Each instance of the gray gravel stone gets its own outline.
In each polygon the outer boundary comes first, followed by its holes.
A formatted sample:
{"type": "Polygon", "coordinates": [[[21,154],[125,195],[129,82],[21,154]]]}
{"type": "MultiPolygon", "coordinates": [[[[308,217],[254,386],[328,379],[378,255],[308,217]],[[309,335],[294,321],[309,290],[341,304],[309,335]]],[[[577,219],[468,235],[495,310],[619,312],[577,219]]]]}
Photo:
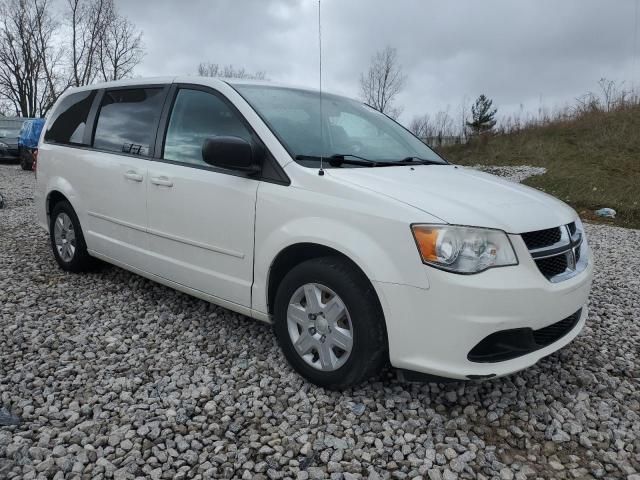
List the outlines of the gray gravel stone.
{"type": "Polygon", "coordinates": [[[19,417],[13,414],[5,408],[0,408],[0,426],[20,425],[21,420],[19,417]]]}
{"type": "MultiPolygon", "coordinates": [[[[269,327],[110,266],[79,276],[60,271],[50,254],[47,236],[34,224],[33,173],[0,164],[0,188],[8,201],[0,216],[0,406],[24,421],[0,428],[0,478],[196,478],[391,478],[466,479],[603,478],[637,480],[640,469],[640,364],[637,353],[640,342],[640,231],[587,224],[587,234],[595,257],[596,269],[586,328],[571,344],[530,368],[507,377],[478,383],[436,384],[402,384],[389,372],[347,392],[330,392],[306,383],[286,365],[269,327]]],[[[528,172],[519,168],[508,179],[528,172]]]]}
{"type": "Polygon", "coordinates": [[[501,480],[513,480],[514,478],[514,473],[510,468],[506,467],[504,467],[499,472],[501,480]]]}
{"type": "Polygon", "coordinates": [[[476,165],[471,168],[483,171],[497,176],[504,177],[514,182],[518,183],[532,176],[543,175],[547,170],[543,167],[521,166],[494,166],[476,165]]]}

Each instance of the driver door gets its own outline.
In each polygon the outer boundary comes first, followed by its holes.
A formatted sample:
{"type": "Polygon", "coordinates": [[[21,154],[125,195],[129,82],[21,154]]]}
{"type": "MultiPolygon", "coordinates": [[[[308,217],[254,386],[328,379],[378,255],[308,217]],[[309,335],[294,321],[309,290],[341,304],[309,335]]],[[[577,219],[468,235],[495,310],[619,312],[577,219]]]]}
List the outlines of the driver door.
{"type": "Polygon", "coordinates": [[[205,139],[220,135],[241,137],[251,141],[252,135],[243,118],[224,96],[210,89],[193,86],[178,86],[169,116],[161,160],[149,163],[147,182],[149,248],[153,256],[152,273],[185,286],[246,307],[251,307],[251,287],[253,276],[254,230],[255,209],[258,181],[239,173],[212,167],[202,160],[202,146],[205,139]]]}

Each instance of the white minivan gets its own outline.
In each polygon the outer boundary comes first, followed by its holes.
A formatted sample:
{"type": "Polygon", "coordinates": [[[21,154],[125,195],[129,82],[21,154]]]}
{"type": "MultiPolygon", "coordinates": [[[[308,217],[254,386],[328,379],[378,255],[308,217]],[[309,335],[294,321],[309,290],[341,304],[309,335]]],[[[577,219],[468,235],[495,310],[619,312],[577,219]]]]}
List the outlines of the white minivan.
{"type": "Polygon", "coordinates": [[[130,80],[72,89],[59,99],[46,122],[38,150],[36,201],[39,222],[49,233],[53,253],[61,269],[84,272],[97,258],[234,311],[271,324],[287,360],[302,376],[323,387],[340,389],[360,383],[389,362],[406,380],[486,379],[522,370],[569,343],[585,325],[593,264],[581,220],[572,208],[545,193],[447,162],[399,124],[361,102],[340,96],[268,83],[187,77],[130,80]]]}

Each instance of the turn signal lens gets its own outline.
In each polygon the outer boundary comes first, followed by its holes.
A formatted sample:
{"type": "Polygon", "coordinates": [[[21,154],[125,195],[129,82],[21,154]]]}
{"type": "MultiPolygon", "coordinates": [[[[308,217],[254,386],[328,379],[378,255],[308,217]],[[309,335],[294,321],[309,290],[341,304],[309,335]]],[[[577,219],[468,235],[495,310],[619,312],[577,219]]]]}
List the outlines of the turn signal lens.
{"type": "Polygon", "coordinates": [[[436,248],[436,244],[438,237],[438,231],[432,228],[425,227],[419,228],[413,228],[414,237],[423,260],[424,261],[437,261],[436,248]]]}
{"type": "Polygon", "coordinates": [[[423,262],[451,272],[470,274],[477,273],[493,267],[516,265],[518,261],[512,246],[507,236],[503,231],[489,229],[443,225],[412,225],[412,232],[423,262]]]}

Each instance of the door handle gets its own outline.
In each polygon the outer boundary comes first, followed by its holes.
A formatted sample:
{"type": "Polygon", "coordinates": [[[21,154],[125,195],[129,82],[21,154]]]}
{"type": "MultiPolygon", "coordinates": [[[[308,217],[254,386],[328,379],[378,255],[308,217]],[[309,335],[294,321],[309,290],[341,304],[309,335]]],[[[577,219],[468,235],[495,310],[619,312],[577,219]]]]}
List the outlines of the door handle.
{"type": "Polygon", "coordinates": [[[134,171],[130,170],[131,171],[127,171],[124,175],[124,177],[130,180],[138,182],[142,182],[143,180],[143,176],[134,171]]]}
{"type": "Polygon", "coordinates": [[[160,176],[156,177],[151,177],[151,183],[155,184],[156,185],[168,187],[172,187],[173,183],[168,177],[164,176],[160,176]]]}

